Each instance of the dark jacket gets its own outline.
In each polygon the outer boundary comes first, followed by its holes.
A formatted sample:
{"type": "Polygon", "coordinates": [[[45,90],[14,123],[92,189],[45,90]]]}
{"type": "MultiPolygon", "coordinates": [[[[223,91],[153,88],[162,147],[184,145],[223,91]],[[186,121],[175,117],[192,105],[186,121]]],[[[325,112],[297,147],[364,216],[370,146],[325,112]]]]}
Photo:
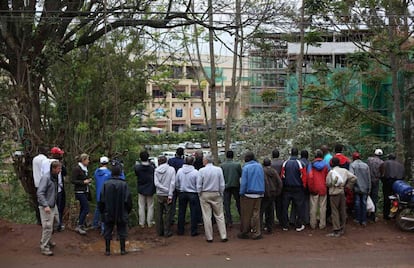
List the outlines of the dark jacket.
{"type": "Polygon", "coordinates": [[[156,190],[154,182],[154,167],[150,164],[145,162],[141,164],[137,164],[135,167],[135,173],[137,177],[137,185],[138,193],[143,195],[150,196],[154,195],[156,190]]]}
{"type": "Polygon", "coordinates": [[[381,166],[381,170],[382,176],[384,179],[391,180],[402,180],[404,177],[404,167],[402,164],[395,160],[386,160],[381,166]]]}
{"type": "Polygon", "coordinates": [[[271,163],[271,167],[275,169],[278,173],[280,177],[281,174],[282,166],[284,162],[284,160],[282,159],[278,159],[274,158],[276,159],[272,159],[271,163]]]}
{"type": "Polygon", "coordinates": [[[72,173],[71,181],[73,185],[74,183],[74,191],[79,193],[80,192],[87,192],[88,188],[88,187],[85,183],[84,185],[84,180],[88,178],[86,173],[83,171],[79,165],[77,165],[73,168],[72,173]]]}
{"type": "Polygon", "coordinates": [[[263,167],[264,172],[265,184],[265,191],[264,198],[271,199],[272,199],[280,195],[282,191],[283,185],[283,184],[278,173],[274,168],[270,166],[265,166],[267,167],[263,167]]]}
{"type": "Polygon", "coordinates": [[[171,158],[168,160],[168,164],[174,168],[176,172],[182,167],[184,163],[184,159],[181,157],[176,157],[178,156],[171,158]]]}
{"type": "Polygon", "coordinates": [[[282,180],[285,188],[303,188],[307,186],[306,168],[303,163],[295,157],[291,157],[291,158],[283,163],[281,175],[282,180]]]}
{"type": "Polygon", "coordinates": [[[126,182],[120,178],[111,178],[105,182],[103,186],[98,204],[102,217],[102,221],[106,223],[128,223],[128,215],[132,209],[132,200],[130,191],[126,182]]]}

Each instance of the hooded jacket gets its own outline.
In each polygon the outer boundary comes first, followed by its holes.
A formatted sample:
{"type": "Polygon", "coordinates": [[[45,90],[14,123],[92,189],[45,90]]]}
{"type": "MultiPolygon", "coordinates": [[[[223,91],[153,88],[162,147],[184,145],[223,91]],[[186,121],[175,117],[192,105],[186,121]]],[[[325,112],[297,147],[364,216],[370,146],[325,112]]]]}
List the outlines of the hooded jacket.
{"type": "Polygon", "coordinates": [[[307,184],[306,180],[307,180],[306,172],[307,173],[304,163],[297,159],[297,157],[292,156],[290,159],[284,162],[282,167],[281,176],[283,182],[283,186],[286,188],[302,188],[306,187],[307,184]]]}
{"type": "Polygon", "coordinates": [[[200,180],[200,175],[198,170],[196,170],[194,166],[186,164],[184,164],[182,168],[178,170],[176,177],[176,189],[180,192],[197,193],[197,181],[200,180]]]}
{"type": "Polygon", "coordinates": [[[310,193],[314,195],[317,195],[324,196],[327,194],[326,179],[329,169],[329,166],[324,159],[320,158],[315,158],[314,160],[309,167],[308,174],[308,188],[310,193]]]}
{"type": "Polygon", "coordinates": [[[154,167],[148,162],[142,162],[141,164],[137,164],[134,169],[135,169],[135,173],[137,177],[137,185],[138,193],[142,195],[148,196],[152,196],[155,192],[154,175],[154,167]]]}
{"type": "Polygon", "coordinates": [[[168,165],[168,163],[164,163],[156,168],[154,174],[154,182],[156,189],[156,194],[160,196],[167,196],[170,198],[172,198],[174,190],[175,190],[175,182],[176,174],[175,169],[171,166],[168,165]]]}
{"type": "Polygon", "coordinates": [[[103,166],[101,167],[96,169],[94,173],[94,175],[96,186],[96,201],[99,202],[100,198],[100,194],[103,186],[105,182],[106,181],[111,178],[111,172],[107,167],[103,166]]]}

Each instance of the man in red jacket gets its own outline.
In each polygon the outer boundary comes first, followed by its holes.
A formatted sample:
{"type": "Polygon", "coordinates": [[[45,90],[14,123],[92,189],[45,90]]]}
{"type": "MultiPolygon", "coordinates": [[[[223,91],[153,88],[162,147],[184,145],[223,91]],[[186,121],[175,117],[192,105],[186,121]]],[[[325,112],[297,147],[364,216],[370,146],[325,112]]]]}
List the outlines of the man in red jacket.
{"type": "Polygon", "coordinates": [[[328,173],[329,169],[329,165],[324,161],[323,156],[323,152],[318,149],[315,154],[315,159],[311,164],[308,171],[308,187],[310,194],[310,225],[312,229],[315,229],[317,224],[317,211],[319,207],[319,228],[323,230],[326,226],[326,218],[327,196],[326,177],[328,173]]]}

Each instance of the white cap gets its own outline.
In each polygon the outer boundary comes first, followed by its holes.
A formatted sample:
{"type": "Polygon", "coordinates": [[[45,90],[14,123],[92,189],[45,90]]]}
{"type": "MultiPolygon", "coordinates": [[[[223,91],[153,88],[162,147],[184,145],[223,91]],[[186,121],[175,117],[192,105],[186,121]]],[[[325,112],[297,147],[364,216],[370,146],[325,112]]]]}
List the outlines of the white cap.
{"type": "Polygon", "coordinates": [[[108,157],[104,156],[102,157],[100,157],[100,163],[103,164],[108,164],[109,162],[109,161],[108,157]]]}
{"type": "Polygon", "coordinates": [[[378,156],[382,156],[383,155],[383,151],[380,149],[376,149],[374,153],[374,154],[378,156]]]}

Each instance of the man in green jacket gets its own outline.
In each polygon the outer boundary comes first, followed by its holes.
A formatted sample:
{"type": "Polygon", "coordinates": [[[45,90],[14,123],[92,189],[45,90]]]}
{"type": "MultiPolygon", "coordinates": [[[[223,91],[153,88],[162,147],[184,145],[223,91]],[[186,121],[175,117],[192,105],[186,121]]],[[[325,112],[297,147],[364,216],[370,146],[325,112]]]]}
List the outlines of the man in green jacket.
{"type": "Polygon", "coordinates": [[[222,168],[225,181],[224,201],[223,199],[224,206],[226,222],[228,227],[231,228],[233,223],[230,207],[231,207],[231,196],[235,199],[237,209],[240,217],[240,198],[239,194],[241,173],[242,173],[241,164],[233,160],[234,156],[234,152],[230,150],[226,152],[226,158],[227,158],[225,162],[221,164],[221,168],[222,168]]]}

